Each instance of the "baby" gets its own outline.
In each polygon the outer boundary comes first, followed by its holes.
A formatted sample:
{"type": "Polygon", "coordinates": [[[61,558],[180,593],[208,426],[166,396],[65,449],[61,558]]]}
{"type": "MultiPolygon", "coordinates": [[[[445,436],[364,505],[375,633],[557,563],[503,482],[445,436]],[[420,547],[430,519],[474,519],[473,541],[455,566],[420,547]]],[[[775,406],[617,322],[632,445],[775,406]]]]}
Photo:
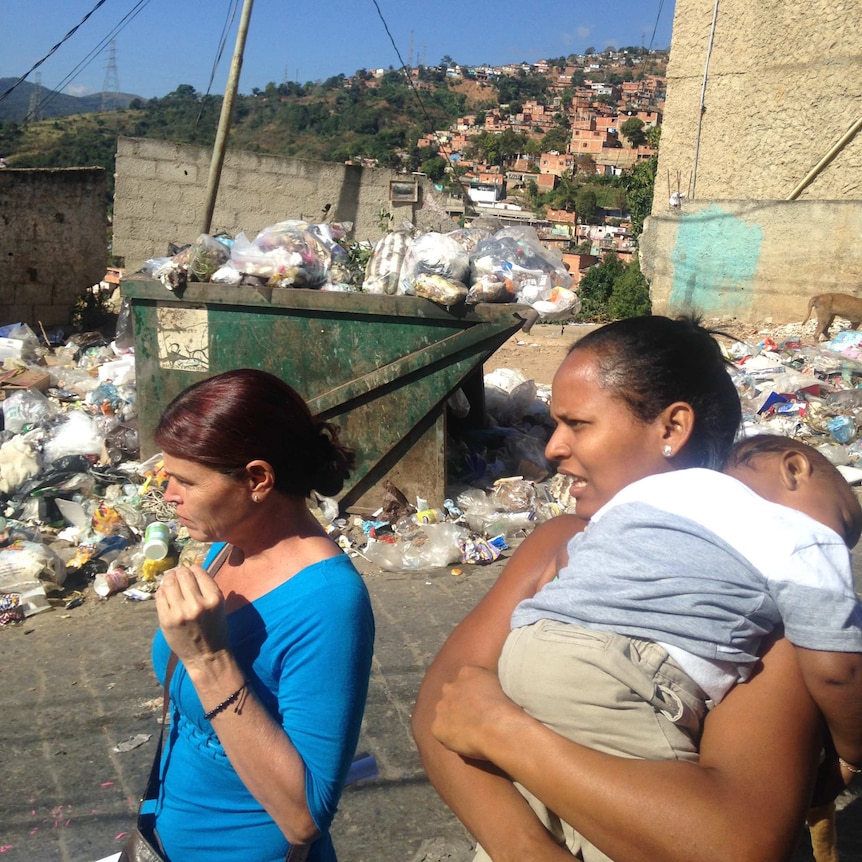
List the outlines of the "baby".
{"type": "MultiPolygon", "coordinates": [[[[653,475],[628,485],[595,514],[586,530],[571,539],[557,577],[516,608],[497,671],[505,693],[526,711],[562,735],[600,751],[645,759],[696,759],[703,717],[736,682],[748,678],[756,664],[762,638],[783,625],[786,637],[795,645],[806,685],[825,717],[844,768],[853,773],[862,758],[862,608],[854,592],[849,552],[862,533],[862,510],[851,488],[831,463],[811,447],[783,437],[765,435],[744,439],[733,448],[725,473],[696,468],[653,475]]],[[[549,829],[587,860],[608,859],[522,789],[549,829]]]]}

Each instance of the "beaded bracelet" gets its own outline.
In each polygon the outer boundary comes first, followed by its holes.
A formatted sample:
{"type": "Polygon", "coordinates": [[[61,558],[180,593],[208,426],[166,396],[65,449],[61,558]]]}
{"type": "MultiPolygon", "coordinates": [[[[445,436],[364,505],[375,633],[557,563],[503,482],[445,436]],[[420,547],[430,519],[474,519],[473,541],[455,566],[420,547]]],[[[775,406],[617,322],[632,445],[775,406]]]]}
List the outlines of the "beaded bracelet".
{"type": "MultiPolygon", "coordinates": [[[[209,721],[239,699],[242,692],[247,688],[247,683],[245,680],[240,687],[226,699],[204,715],[205,719],[209,721]]],[[[234,708],[234,712],[238,712],[238,706],[234,708]]]]}
{"type": "Polygon", "coordinates": [[[839,764],[851,773],[855,775],[862,773],[862,767],[856,766],[847,762],[842,758],[839,757],[839,764]]]}

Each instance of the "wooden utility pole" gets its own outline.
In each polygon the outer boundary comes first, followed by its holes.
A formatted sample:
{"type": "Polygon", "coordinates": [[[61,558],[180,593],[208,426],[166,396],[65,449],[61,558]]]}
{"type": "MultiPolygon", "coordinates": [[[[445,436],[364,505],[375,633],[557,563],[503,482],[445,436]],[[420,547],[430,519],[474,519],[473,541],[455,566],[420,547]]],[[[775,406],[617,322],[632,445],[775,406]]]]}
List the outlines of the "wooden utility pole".
{"type": "Polygon", "coordinates": [[[244,0],[236,41],[218,126],[209,173],[205,211],[202,227],[202,233],[208,234],[210,231],[232,116],[234,102],[238,87],[247,33],[254,0],[244,0]]]}

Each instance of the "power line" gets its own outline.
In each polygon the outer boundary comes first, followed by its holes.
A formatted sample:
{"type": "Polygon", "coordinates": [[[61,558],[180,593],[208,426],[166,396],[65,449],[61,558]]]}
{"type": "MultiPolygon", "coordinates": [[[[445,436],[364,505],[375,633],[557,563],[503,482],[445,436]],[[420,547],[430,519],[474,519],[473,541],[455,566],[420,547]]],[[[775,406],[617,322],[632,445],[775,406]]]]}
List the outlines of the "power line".
{"type": "Polygon", "coordinates": [[[4,99],[20,85],[37,68],[41,65],[61,47],[87,20],[96,11],[108,0],[99,0],[96,4],[81,20],[78,24],[74,27],[56,44],[51,49],[46,55],[39,60],[20,78],[0,96],[0,102],[4,99]]]}
{"type": "Polygon", "coordinates": [[[392,35],[387,22],[376,0],[372,0],[383,25],[386,33],[399,60],[409,86],[413,93],[417,101],[428,124],[428,127],[437,139],[439,147],[442,149],[444,145],[437,132],[434,128],[434,124],[425,107],[413,82],[412,78],[411,69],[407,67],[394,39],[392,35]]]}
{"type": "Polygon", "coordinates": [[[659,0],[658,10],[657,12],[656,19],[652,35],[650,41],[648,51],[651,52],[653,47],[654,42],[664,2],[664,0],[659,0]]]}
{"type": "Polygon", "coordinates": [[[50,103],[60,92],[79,72],[86,68],[113,38],[118,34],[148,5],[151,0],[139,0],[132,8],[92,50],[68,73],[54,89],[40,103],[40,108],[50,103]]]}
{"type": "Polygon", "coordinates": [[[233,0],[232,6],[229,10],[223,28],[206,91],[206,95],[209,95],[218,66],[221,61],[229,33],[233,25],[239,6],[239,0],[233,0]]]}
{"type": "Polygon", "coordinates": [[[201,121],[204,109],[204,98],[209,95],[217,69],[220,63],[226,44],[229,33],[232,28],[239,6],[239,0],[233,0],[232,7],[228,11],[223,28],[206,91],[203,98],[201,98],[199,112],[194,125],[191,135],[194,140],[201,121]]]}

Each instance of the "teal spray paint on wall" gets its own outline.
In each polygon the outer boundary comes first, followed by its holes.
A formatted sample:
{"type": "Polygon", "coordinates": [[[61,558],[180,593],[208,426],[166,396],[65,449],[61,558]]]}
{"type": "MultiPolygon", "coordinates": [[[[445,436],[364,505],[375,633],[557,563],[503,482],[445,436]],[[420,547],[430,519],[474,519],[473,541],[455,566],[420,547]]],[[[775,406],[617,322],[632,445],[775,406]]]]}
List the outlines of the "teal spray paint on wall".
{"type": "Polygon", "coordinates": [[[714,316],[735,315],[747,310],[753,302],[751,284],[758,267],[764,230],[758,225],[748,223],[714,204],[700,212],[682,215],[671,260],[673,267],[673,282],[669,302],[672,313],[692,311],[714,316]]]}

